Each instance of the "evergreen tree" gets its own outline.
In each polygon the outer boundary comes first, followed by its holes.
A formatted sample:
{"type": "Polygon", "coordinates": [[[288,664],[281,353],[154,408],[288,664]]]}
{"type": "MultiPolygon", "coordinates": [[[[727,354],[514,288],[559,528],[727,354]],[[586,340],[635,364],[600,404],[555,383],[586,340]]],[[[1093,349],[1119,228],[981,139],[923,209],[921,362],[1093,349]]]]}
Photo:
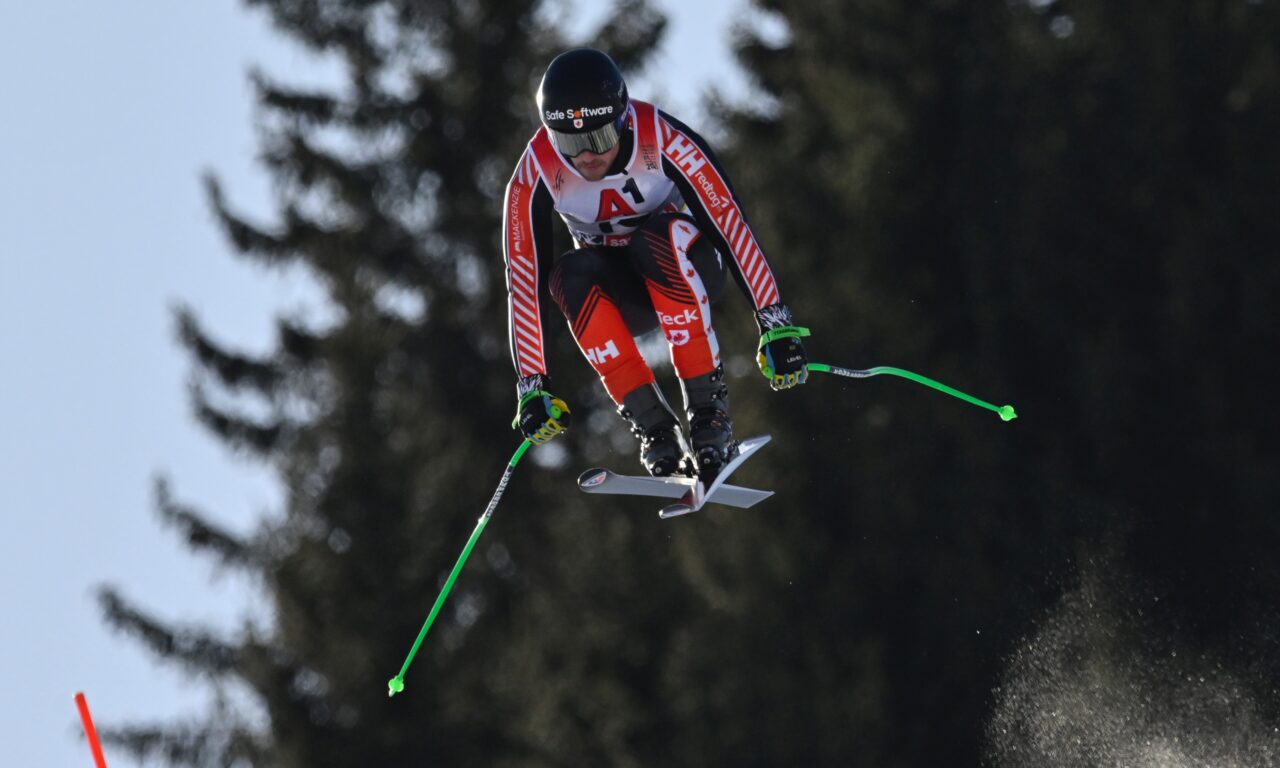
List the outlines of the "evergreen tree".
{"type": "MultiPolygon", "coordinates": [[[[659,609],[663,591],[646,589],[644,578],[661,564],[657,536],[645,538],[623,519],[598,522],[569,494],[584,442],[567,442],[518,477],[411,671],[406,694],[388,702],[385,690],[519,438],[508,426],[516,395],[506,344],[504,273],[500,248],[501,198],[509,174],[537,123],[532,94],[549,59],[568,46],[541,5],[500,0],[471,3],[253,0],[287,36],[346,64],[347,83],[335,91],[302,91],[257,75],[255,82],[264,125],[262,156],[279,192],[275,224],[235,211],[215,178],[208,181],[209,199],[237,253],[266,267],[296,267],[325,289],[328,321],[282,317],[276,349],[259,358],[214,340],[188,309],[179,312],[180,339],[197,364],[195,403],[199,418],[219,439],[275,469],[287,493],[285,507],[247,538],[233,535],[162,488],[158,507],[193,549],[254,577],[267,604],[268,623],[232,628],[187,626],[147,613],[110,588],[101,597],[109,622],[225,693],[250,695],[266,718],[259,722],[228,704],[194,725],[168,722],[117,728],[112,739],[139,757],[173,765],[335,766],[625,764],[612,758],[644,740],[656,691],[638,673],[657,651],[634,625],[659,609]],[[594,727],[600,705],[617,728],[594,727]],[[605,617],[582,626],[589,611],[605,617]]],[[[661,33],[665,21],[641,0],[624,0],[589,43],[608,49],[624,67],[636,70],[661,33]]],[[[564,336],[553,353],[565,368],[577,353],[564,336]]],[[[592,399],[575,400],[581,424],[592,424],[592,399]]]]}
{"type": "Polygon", "coordinates": [[[1023,631],[1074,577],[1075,558],[1101,551],[1100,540],[1113,535],[1130,567],[1166,595],[1173,626],[1191,643],[1252,632],[1279,574],[1261,565],[1277,543],[1276,526],[1262,515],[1279,497],[1270,442],[1277,420],[1261,391],[1276,384],[1255,353],[1276,346],[1274,258],[1277,188],[1261,169],[1276,167],[1280,22],[1274,4],[1223,2],[1125,5],[1102,2],[971,3],[862,0],[840,4],[765,0],[756,4],[784,22],[781,44],[746,35],[738,50],[759,90],[750,103],[721,109],[733,149],[723,154],[799,322],[812,327],[810,358],[860,367],[883,363],[919,370],[991,399],[1018,404],[1022,419],[1004,427],[990,415],[888,380],[851,383],[817,378],[796,393],[767,394],[745,361],[733,390],[739,422],[774,433],[767,468],[754,467],[793,512],[735,517],[729,548],[710,533],[690,582],[721,612],[706,616],[691,644],[729,638],[717,660],[691,654],[685,676],[720,683],[684,691],[681,705],[711,723],[705,745],[735,764],[975,764],[999,668],[1023,631]],[[752,680],[721,678],[722,669],[748,669],[752,680]],[[1250,419],[1228,416],[1243,401],[1250,419]]]}
{"type": "MultiPolygon", "coordinates": [[[[751,513],[716,509],[660,526],[643,500],[605,512],[569,490],[578,467],[635,460],[597,383],[563,331],[552,348],[557,387],[574,408],[577,430],[527,458],[409,676],[407,694],[388,702],[383,692],[515,444],[498,234],[502,185],[535,122],[531,95],[546,61],[567,43],[543,26],[539,9],[504,3],[259,2],[287,33],[350,64],[344,93],[302,93],[259,79],[260,100],[270,123],[264,154],[282,193],[277,226],[260,226],[231,211],[214,182],[210,195],[237,251],[264,264],[303,265],[328,289],[332,324],[283,319],[277,351],[258,360],[217,345],[189,312],[178,323],[202,375],[196,408],[216,435],[279,469],[288,506],[250,539],[235,538],[161,489],[160,508],[195,548],[259,577],[273,622],[232,631],[167,623],[106,592],[112,622],[220,686],[244,686],[263,707],[266,723],[242,723],[229,707],[188,728],[171,722],[115,732],[134,752],[185,765],[846,765],[970,765],[982,760],[984,724],[1006,655],[1109,535],[1127,566],[1165,593],[1163,625],[1205,648],[1273,625],[1264,605],[1280,584],[1266,561],[1280,537],[1267,516],[1277,501],[1275,379],[1264,352],[1276,347],[1277,135],[1280,122],[1280,16],[1274,3],[1213,0],[1119,6],[1100,0],[1012,3],[756,0],[788,29],[779,45],[744,35],[738,50],[760,92],[749,105],[721,105],[721,157],[799,322],[815,330],[807,346],[814,361],[911,367],[1020,410],[1013,425],[906,384],[814,378],[798,391],[772,394],[754,368],[750,314],[733,290],[717,311],[738,433],[775,436],[750,478],[779,496],[751,513]],[[214,389],[244,396],[242,410],[215,405],[214,389]]],[[[632,73],[662,25],[643,3],[626,3],[596,41],[632,73]]]]}

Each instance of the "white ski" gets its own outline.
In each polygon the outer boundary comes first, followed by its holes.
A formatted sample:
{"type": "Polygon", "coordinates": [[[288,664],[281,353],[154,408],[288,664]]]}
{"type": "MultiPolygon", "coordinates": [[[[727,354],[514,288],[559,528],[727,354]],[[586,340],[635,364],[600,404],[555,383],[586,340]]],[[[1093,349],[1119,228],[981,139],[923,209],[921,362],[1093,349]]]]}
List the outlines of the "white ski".
{"type": "MultiPolygon", "coordinates": [[[[674,499],[682,498],[697,481],[690,478],[662,478],[620,475],[602,467],[586,470],[578,479],[579,488],[587,493],[600,494],[632,495],[674,499]]],[[[712,502],[738,508],[748,508],[773,495],[773,491],[765,491],[731,485],[722,485],[712,502]]]]}
{"type": "Polygon", "coordinates": [[[698,511],[709,501],[719,501],[718,495],[725,487],[724,482],[733,471],[758,450],[771,440],[771,436],[763,435],[742,440],[739,444],[737,455],[722,467],[720,471],[709,485],[704,485],[700,480],[693,483],[677,503],[664,507],[659,513],[659,518],[666,519],[698,511]]]}
{"type": "Polygon", "coordinates": [[[738,508],[748,508],[773,495],[773,492],[725,484],[724,479],[747,457],[770,440],[768,436],[745,439],[739,446],[739,454],[723,468],[711,485],[704,488],[702,482],[686,477],[669,477],[663,478],[619,475],[605,468],[593,468],[582,473],[577,481],[580,489],[587,493],[602,494],[637,495],[681,500],[682,504],[670,505],[659,514],[664,518],[695,511],[707,503],[716,503],[738,508]],[[666,514],[667,510],[683,505],[692,508],[673,514],[666,514]],[[695,508],[691,503],[696,497],[700,500],[695,508]]]}

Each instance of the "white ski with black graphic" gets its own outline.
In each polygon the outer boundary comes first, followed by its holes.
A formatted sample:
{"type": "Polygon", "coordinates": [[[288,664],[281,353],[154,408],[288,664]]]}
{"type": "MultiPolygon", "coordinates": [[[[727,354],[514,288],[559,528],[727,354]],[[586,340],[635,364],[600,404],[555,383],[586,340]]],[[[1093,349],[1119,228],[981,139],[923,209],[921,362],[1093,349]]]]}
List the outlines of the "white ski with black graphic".
{"type": "Polygon", "coordinates": [[[710,484],[706,486],[700,479],[690,487],[677,503],[664,507],[659,513],[659,517],[665,519],[698,511],[709,501],[719,501],[719,494],[725,487],[725,480],[744,462],[771,440],[771,436],[763,435],[742,440],[738,446],[738,453],[732,460],[725,464],[710,484]]]}

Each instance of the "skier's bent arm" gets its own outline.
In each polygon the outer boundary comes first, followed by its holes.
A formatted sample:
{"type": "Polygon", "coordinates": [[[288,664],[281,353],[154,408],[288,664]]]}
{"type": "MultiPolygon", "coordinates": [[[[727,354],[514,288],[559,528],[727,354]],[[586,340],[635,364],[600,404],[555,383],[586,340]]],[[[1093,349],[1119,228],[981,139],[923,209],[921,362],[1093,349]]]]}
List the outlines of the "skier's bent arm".
{"type": "Polygon", "coordinates": [[[570,411],[564,401],[549,393],[550,381],[547,371],[541,307],[551,246],[552,197],[540,175],[531,150],[526,150],[509,183],[504,198],[503,244],[508,293],[509,335],[512,358],[518,378],[517,388],[518,404],[513,428],[517,428],[534,444],[544,443],[567,428],[570,420],[570,411]]]}
{"type": "Polygon", "coordinates": [[[542,267],[548,262],[551,245],[551,198],[532,158],[532,152],[526,151],[508,185],[504,199],[503,220],[503,246],[508,294],[510,348],[517,375],[521,377],[546,373],[541,308],[541,296],[546,280],[542,267]]]}
{"type": "Polygon", "coordinates": [[[726,174],[719,164],[712,150],[702,137],[687,126],[664,112],[658,111],[659,135],[662,148],[664,173],[679,187],[685,202],[703,233],[711,237],[718,252],[730,258],[735,274],[756,311],[780,302],[779,291],[772,271],[754,235],[726,174]]]}
{"type": "Polygon", "coordinates": [[[660,110],[658,116],[664,173],[675,182],[702,232],[711,237],[718,253],[730,256],[734,276],[752,302],[761,335],[757,358],[759,368],[774,389],[786,389],[807,381],[807,360],[800,338],[809,332],[794,325],[790,309],[782,301],[773,272],[753,233],[729,180],[706,141],[687,126],[660,110]]]}

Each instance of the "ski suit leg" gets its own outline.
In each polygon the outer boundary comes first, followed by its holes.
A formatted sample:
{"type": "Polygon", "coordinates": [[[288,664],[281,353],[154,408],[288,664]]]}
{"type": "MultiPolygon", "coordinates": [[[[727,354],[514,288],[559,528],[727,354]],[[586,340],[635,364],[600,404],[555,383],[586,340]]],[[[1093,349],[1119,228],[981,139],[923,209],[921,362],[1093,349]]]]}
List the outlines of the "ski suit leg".
{"type": "Polygon", "coordinates": [[[550,277],[549,286],[552,297],[566,318],[579,347],[602,381],[614,404],[622,405],[624,397],[637,388],[654,382],[654,376],[636,346],[634,336],[652,329],[654,322],[648,299],[624,249],[583,248],[570,251],[557,260],[550,277]]]}
{"type": "Polygon", "coordinates": [[[717,298],[725,283],[726,267],[708,238],[702,236],[692,218],[684,214],[661,213],[650,217],[633,235],[628,246],[637,270],[642,274],[657,319],[670,346],[673,365],[679,378],[686,379],[707,374],[720,364],[718,341],[711,323],[710,303],[717,298]]]}

